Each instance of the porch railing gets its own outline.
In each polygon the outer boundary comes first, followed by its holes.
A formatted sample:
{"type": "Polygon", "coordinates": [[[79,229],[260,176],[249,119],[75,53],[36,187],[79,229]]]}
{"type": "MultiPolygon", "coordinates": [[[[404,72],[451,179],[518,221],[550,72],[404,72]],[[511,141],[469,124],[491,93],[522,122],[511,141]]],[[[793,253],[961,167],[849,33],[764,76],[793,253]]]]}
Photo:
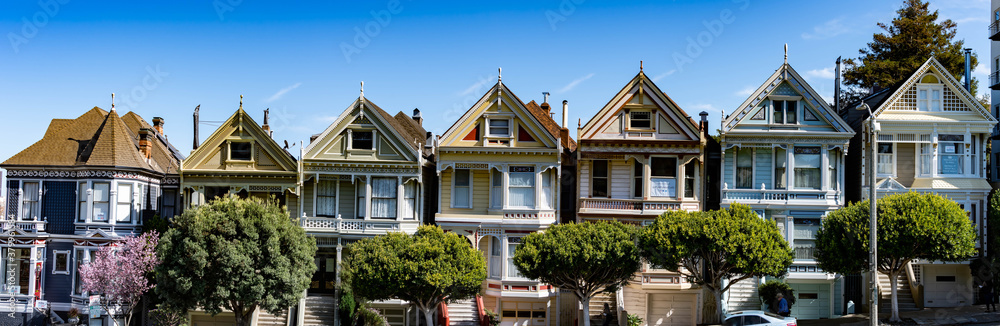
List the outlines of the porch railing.
{"type": "Polygon", "coordinates": [[[682,203],[679,201],[656,201],[636,199],[619,199],[597,198],[584,198],[581,202],[580,210],[595,210],[614,211],[627,214],[631,213],[634,214],[657,214],[669,210],[678,210],[682,208],[682,203]]]}
{"type": "Polygon", "coordinates": [[[814,190],[780,190],[771,189],[765,190],[743,189],[728,189],[723,191],[723,201],[740,201],[777,202],[787,202],[813,200],[832,201],[839,201],[841,198],[838,191],[814,190]]]}
{"type": "Polygon", "coordinates": [[[399,221],[393,220],[368,220],[346,219],[315,217],[304,217],[300,219],[300,226],[308,231],[333,232],[352,234],[383,234],[387,232],[395,232],[409,230],[411,225],[414,231],[419,223],[414,220],[399,221]]]}
{"type": "Polygon", "coordinates": [[[815,259],[816,247],[796,247],[794,249],[795,255],[795,259],[815,259]]]}

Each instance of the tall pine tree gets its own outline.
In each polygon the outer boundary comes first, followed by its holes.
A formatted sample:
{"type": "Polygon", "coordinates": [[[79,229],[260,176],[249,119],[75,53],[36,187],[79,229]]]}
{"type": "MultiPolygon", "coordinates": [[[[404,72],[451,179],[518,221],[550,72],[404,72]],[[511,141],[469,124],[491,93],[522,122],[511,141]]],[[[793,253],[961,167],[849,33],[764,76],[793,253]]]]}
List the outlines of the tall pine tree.
{"type": "MultiPolygon", "coordinates": [[[[964,40],[954,41],[957,24],[950,20],[938,21],[939,16],[938,11],[929,11],[927,2],[920,0],[905,0],[903,7],[896,11],[898,15],[890,24],[880,23],[876,24],[885,32],[873,34],[873,40],[865,48],[859,49],[860,57],[845,60],[844,82],[848,87],[845,91],[844,97],[845,103],[850,103],[870,93],[873,86],[890,87],[905,80],[922,64],[933,55],[959,81],[964,74],[964,40]]],[[[971,57],[971,68],[977,65],[977,58],[974,52],[971,57]]],[[[972,93],[975,94],[978,82],[972,78],[972,93]]]]}

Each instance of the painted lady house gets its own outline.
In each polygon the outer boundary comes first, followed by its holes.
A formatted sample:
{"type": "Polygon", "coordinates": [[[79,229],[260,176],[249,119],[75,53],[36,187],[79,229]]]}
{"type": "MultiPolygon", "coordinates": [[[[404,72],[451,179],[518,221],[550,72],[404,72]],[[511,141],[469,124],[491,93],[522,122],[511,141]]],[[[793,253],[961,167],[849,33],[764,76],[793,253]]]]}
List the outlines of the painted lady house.
{"type": "Polygon", "coordinates": [[[53,311],[65,318],[68,310],[75,307],[84,314],[80,317],[91,325],[106,325],[111,323],[105,312],[100,316],[88,316],[88,293],[82,291],[78,267],[94,258],[95,252],[122,236],[140,234],[145,220],[155,215],[170,216],[181,213],[178,170],[182,155],[166,140],[163,118],[153,118],[152,126],[133,111],[121,116],[112,105],[110,112],[96,107],[73,119],[53,119],[41,139],[4,162],[0,166],[8,171],[6,207],[0,244],[0,269],[3,273],[2,298],[13,295],[14,305],[0,304],[0,314],[6,315],[13,308],[19,323],[42,322],[41,314],[31,306],[41,299],[49,303],[53,311]]]}
{"type": "MultiPolygon", "coordinates": [[[[721,207],[727,207],[735,203],[749,205],[760,217],[775,222],[784,237],[795,250],[794,261],[783,281],[794,289],[797,301],[790,313],[800,319],[830,318],[844,313],[843,280],[841,276],[824,272],[814,258],[815,236],[823,217],[844,205],[844,160],[853,131],[826,102],[786,61],[722,122],[721,137],[723,156],[723,185],[721,191],[721,207]]],[[[764,279],[750,278],[733,285],[727,293],[728,311],[762,309],[756,288],[764,279]]]]}
{"type": "MultiPolygon", "coordinates": [[[[544,230],[560,220],[560,209],[561,165],[567,153],[564,149],[576,147],[566,128],[561,128],[553,119],[548,103],[522,102],[499,77],[497,83],[488,91],[439,138],[436,150],[438,159],[439,199],[435,222],[443,228],[466,237],[471,245],[480,250],[487,262],[488,275],[483,285],[483,300],[485,308],[501,314],[501,325],[554,325],[568,323],[558,314],[561,301],[557,289],[547,284],[522,277],[512,262],[512,255],[520,241],[527,234],[544,230]]],[[[475,311],[476,305],[473,300],[449,305],[449,311],[475,311]]],[[[452,317],[454,321],[476,321],[474,316],[470,318],[452,317]]]]}
{"type": "MultiPolygon", "coordinates": [[[[614,220],[646,226],[667,210],[699,211],[706,207],[706,195],[712,191],[705,181],[706,148],[709,141],[707,134],[707,113],[701,112],[701,123],[697,123],[651,81],[641,70],[578,131],[578,222],[614,220]]],[[[684,280],[680,274],[644,264],[632,283],[616,293],[597,296],[591,300],[590,311],[599,313],[606,302],[616,311],[621,321],[622,309],[642,317],[647,325],[693,325],[700,321],[701,289],[684,280]]]]}

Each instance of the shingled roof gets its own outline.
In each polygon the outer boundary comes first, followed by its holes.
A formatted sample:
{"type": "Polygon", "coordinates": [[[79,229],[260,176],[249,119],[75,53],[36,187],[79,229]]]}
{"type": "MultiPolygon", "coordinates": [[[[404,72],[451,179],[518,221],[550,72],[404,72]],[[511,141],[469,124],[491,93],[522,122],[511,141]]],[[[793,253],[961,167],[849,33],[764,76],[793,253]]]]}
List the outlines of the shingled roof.
{"type": "Polygon", "coordinates": [[[135,113],[129,112],[124,118],[119,116],[116,111],[107,112],[97,106],[75,119],[53,119],[42,139],[2,163],[5,167],[16,166],[74,167],[78,166],[146,169],[157,173],[173,174],[177,173],[177,158],[171,152],[165,141],[153,141],[152,159],[147,161],[139,151],[138,142],[138,129],[143,128],[152,128],[135,113]]]}
{"type": "Polygon", "coordinates": [[[544,127],[552,136],[554,138],[559,138],[563,147],[572,151],[576,149],[576,143],[572,138],[568,136],[568,131],[565,137],[560,136],[562,128],[553,120],[549,112],[541,107],[533,100],[528,103],[525,106],[528,110],[544,127]]]}
{"type": "Polygon", "coordinates": [[[423,128],[417,125],[415,121],[414,121],[400,111],[395,118],[370,100],[364,99],[365,105],[373,109],[381,115],[387,123],[399,133],[403,137],[405,142],[412,147],[419,153],[423,145],[426,141],[426,136],[423,128]],[[417,143],[413,142],[414,138],[416,139],[417,143]],[[401,114],[403,118],[399,118],[401,114]]]}

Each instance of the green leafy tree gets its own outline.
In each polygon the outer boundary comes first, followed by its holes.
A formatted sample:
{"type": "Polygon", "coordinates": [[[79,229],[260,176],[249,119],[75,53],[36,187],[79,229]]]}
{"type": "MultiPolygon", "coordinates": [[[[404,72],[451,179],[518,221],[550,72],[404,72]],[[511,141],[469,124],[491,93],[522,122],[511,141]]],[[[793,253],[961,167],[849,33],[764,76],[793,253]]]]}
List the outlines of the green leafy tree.
{"type": "Polygon", "coordinates": [[[550,284],[564,290],[572,291],[583,304],[583,325],[590,326],[589,301],[595,294],[602,292],[613,292],[629,283],[633,275],[641,266],[639,252],[635,245],[636,227],[618,222],[576,223],[554,225],[543,232],[530,234],[522,239],[522,243],[515,249],[513,262],[523,276],[550,284]]]}
{"type": "Polygon", "coordinates": [[[762,219],[747,205],[735,204],[728,208],[706,212],[669,211],[657,217],[653,224],[643,229],[639,238],[639,247],[643,257],[655,265],[682,274],[692,282],[702,286],[712,293],[714,306],[706,305],[702,319],[707,323],[720,322],[724,316],[723,294],[736,283],[747,278],[765,276],[783,276],[793,259],[793,252],[773,221],[762,219]]]}
{"type": "MultiPolygon", "coordinates": [[[[897,10],[897,16],[888,24],[880,22],[876,24],[884,31],[873,35],[873,39],[866,47],[859,50],[860,57],[845,59],[844,83],[851,87],[845,90],[845,102],[849,103],[866,95],[873,86],[890,87],[905,80],[930,57],[935,57],[957,80],[961,80],[964,73],[965,62],[963,49],[965,40],[954,41],[957,24],[950,20],[939,21],[938,11],[931,12],[928,8],[928,3],[921,0],[905,0],[902,7],[897,10]]],[[[977,58],[974,52],[971,58],[971,67],[977,67],[977,58]]],[[[972,91],[975,95],[978,82],[973,78],[972,91]]]]}
{"type": "Polygon", "coordinates": [[[988,199],[987,222],[987,248],[994,248],[988,251],[988,255],[995,257],[1000,253],[1000,191],[994,189],[990,194],[988,199]]]}
{"type": "Polygon", "coordinates": [[[771,279],[758,286],[758,295],[760,300],[767,306],[769,311],[776,313],[778,310],[776,298],[778,294],[782,294],[788,304],[789,310],[795,304],[796,300],[794,293],[794,289],[789,285],[781,280],[771,279]]]}
{"type": "Polygon", "coordinates": [[[244,199],[231,195],[188,210],[173,219],[173,226],[162,236],[157,251],[163,262],[156,268],[157,285],[155,289],[167,308],[185,312],[191,309],[201,308],[214,316],[226,308],[234,313],[238,325],[250,325],[252,313],[259,308],[278,315],[286,308],[297,303],[306,289],[316,268],[313,260],[316,250],[315,240],[309,236],[291,219],[285,207],[279,207],[275,201],[254,198],[244,199]]]}
{"type": "Polygon", "coordinates": [[[433,325],[433,315],[442,302],[453,302],[471,298],[480,292],[482,284],[486,277],[486,265],[483,256],[459,235],[445,232],[438,226],[423,225],[415,234],[392,233],[362,240],[351,245],[343,264],[343,276],[356,296],[369,300],[379,300],[398,299],[411,302],[424,312],[427,325],[433,325]]]}
{"type": "MultiPolygon", "coordinates": [[[[964,210],[955,202],[935,194],[925,194],[911,192],[884,197],[877,200],[878,271],[889,276],[891,287],[892,322],[899,321],[897,293],[897,277],[914,258],[936,261],[958,261],[970,258],[975,252],[975,233],[964,210]]],[[[816,236],[816,259],[825,271],[842,274],[856,274],[868,270],[870,225],[869,204],[867,200],[834,211],[825,218],[816,236]]]]}

